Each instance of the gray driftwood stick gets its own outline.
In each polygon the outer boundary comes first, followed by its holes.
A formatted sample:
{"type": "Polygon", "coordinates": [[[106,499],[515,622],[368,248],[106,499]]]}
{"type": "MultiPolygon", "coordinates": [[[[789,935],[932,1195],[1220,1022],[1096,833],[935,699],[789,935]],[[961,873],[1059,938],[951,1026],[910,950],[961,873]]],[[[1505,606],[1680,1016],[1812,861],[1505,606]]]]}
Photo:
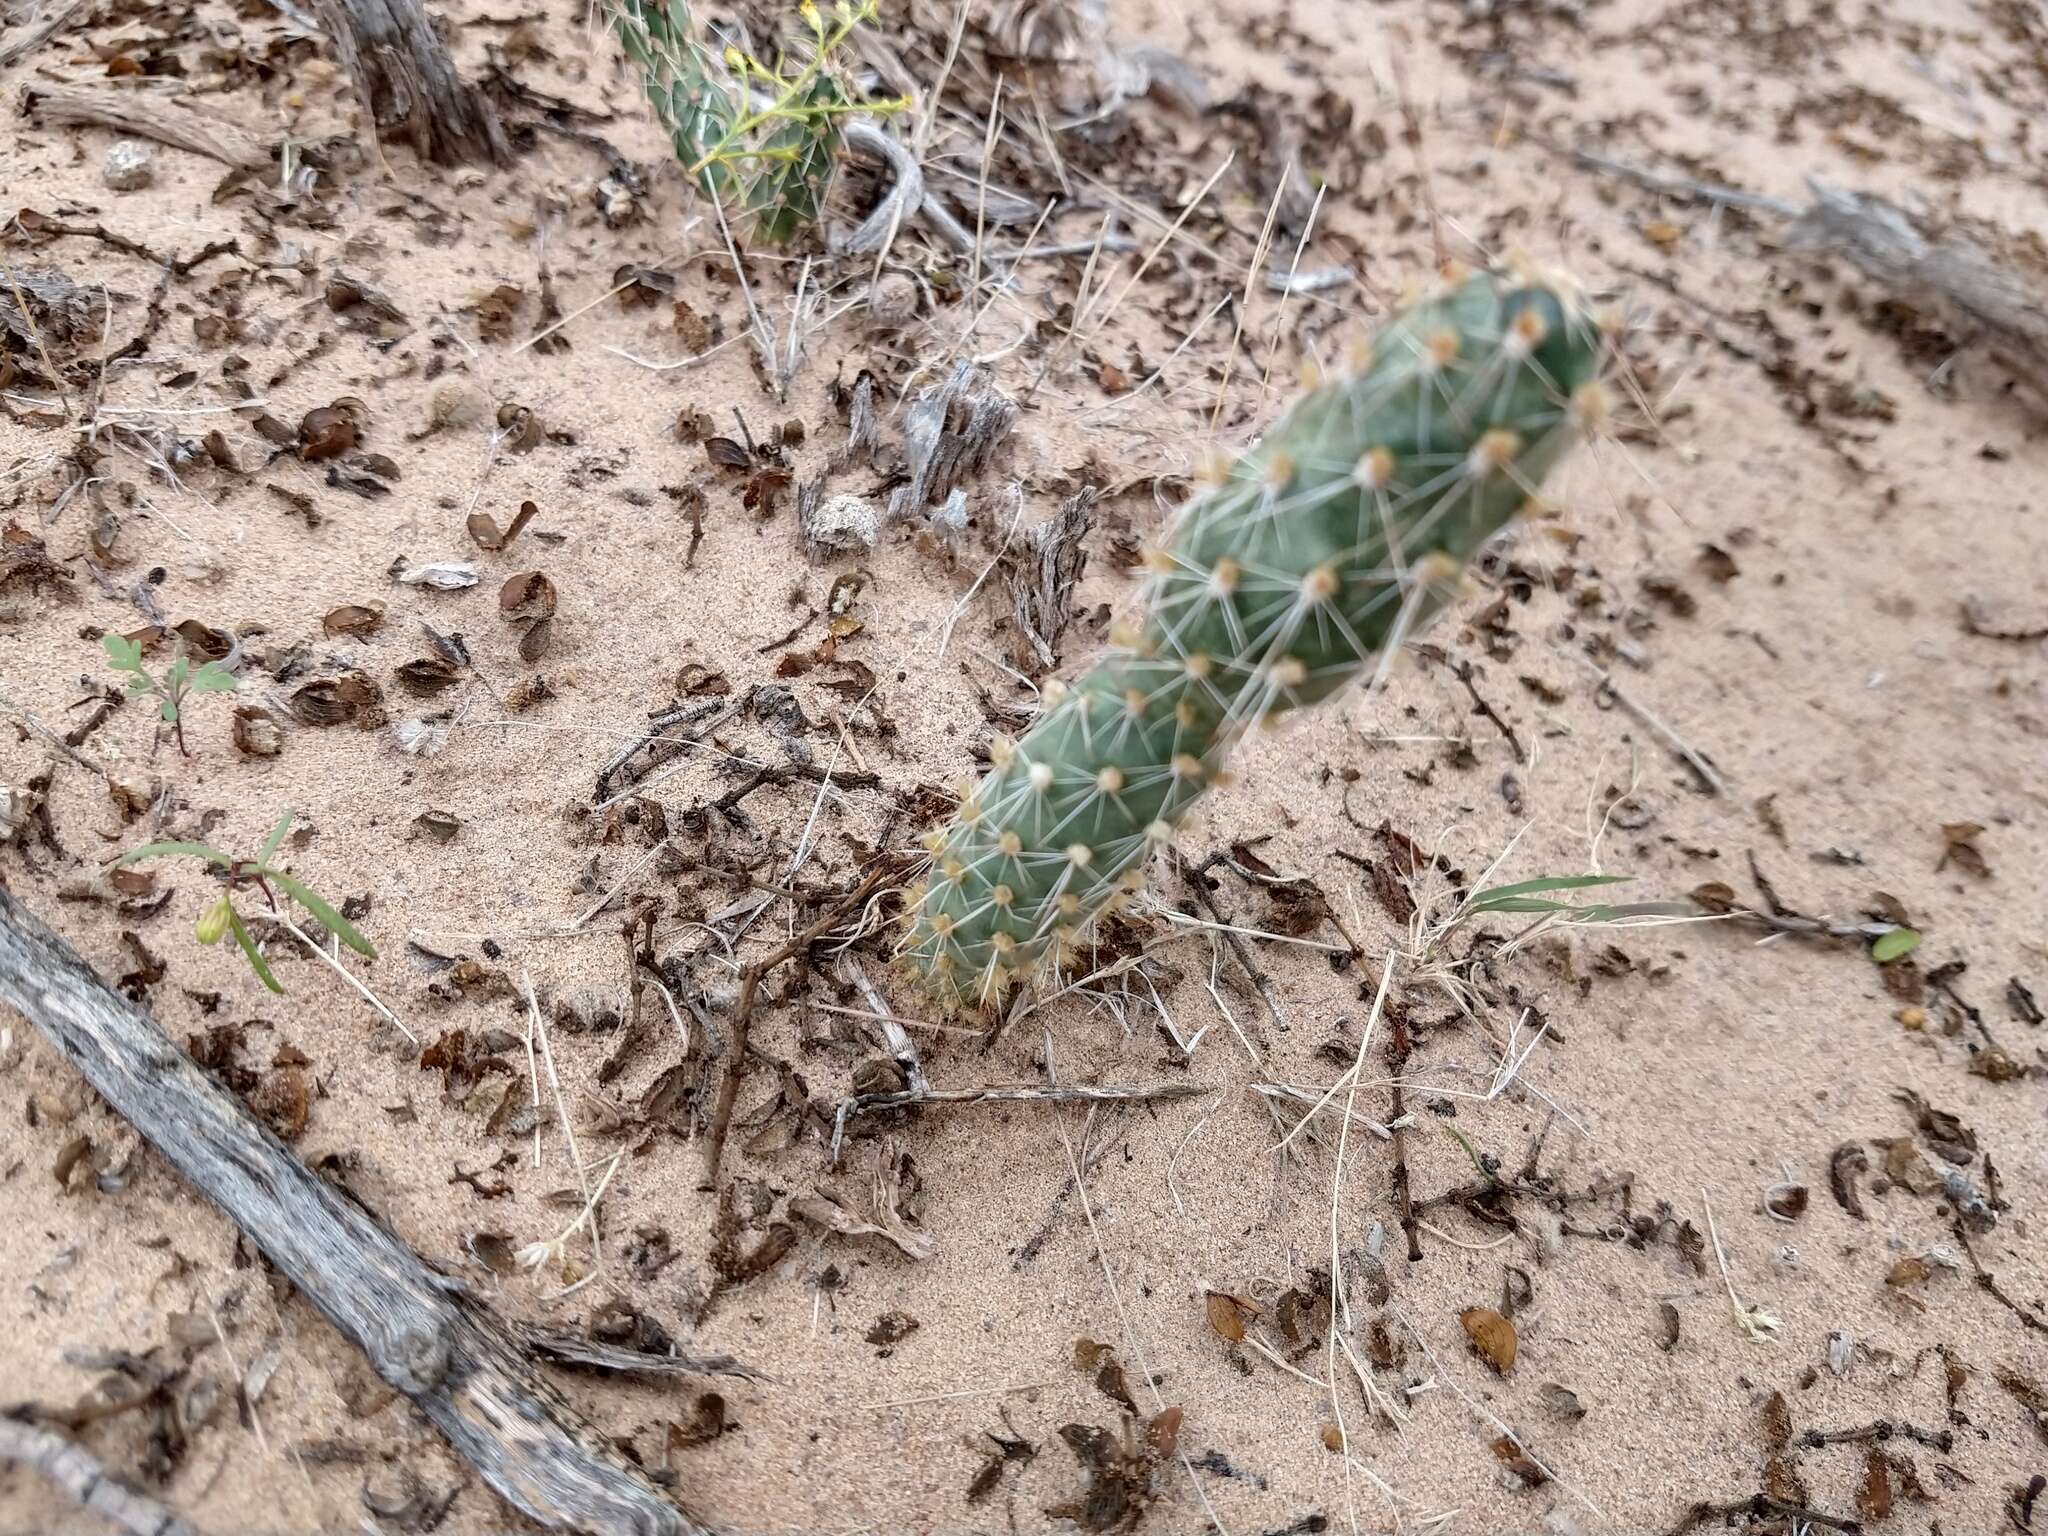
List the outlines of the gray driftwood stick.
{"type": "Polygon", "coordinates": [[[82,1506],[131,1536],[200,1536],[196,1529],[162,1504],[128,1486],[108,1472],[90,1452],[53,1430],[0,1416],[0,1459],[29,1467],[54,1482],[82,1506]]]}
{"type": "Polygon", "coordinates": [[[1962,331],[1978,331],[2044,402],[2048,402],[2048,294],[2015,269],[2003,264],[1968,232],[1958,227],[1932,240],[1904,210],[1874,195],[1847,191],[1815,181],[1809,184],[1815,200],[1788,232],[1787,244],[1794,248],[1838,252],[1861,270],[1901,295],[1935,299],[1962,331]]]}
{"type": "Polygon", "coordinates": [[[503,165],[511,159],[510,147],[491,100],[461,80],[441,35],[419,0],[319,0],[319,14],[379,140],[408,142],[422,158],[444,166],[480,162],[503,165]]]}
{"type": "Polygon", "coordinates": [[[314,1173],[179,1049],[150,1017],[107,986],[69,945],[0,887],[0,1001],[19,1009],[180,1174],[223,1211],[371,1363],[383,1380],[407,1396],[502,1497],[545,1527],[613,1536],[707,1536],[704,1531],[610,1445],[542,1377],[517,1333],[453,1278],[438,1274],[369,1212],[314,1173]]]}

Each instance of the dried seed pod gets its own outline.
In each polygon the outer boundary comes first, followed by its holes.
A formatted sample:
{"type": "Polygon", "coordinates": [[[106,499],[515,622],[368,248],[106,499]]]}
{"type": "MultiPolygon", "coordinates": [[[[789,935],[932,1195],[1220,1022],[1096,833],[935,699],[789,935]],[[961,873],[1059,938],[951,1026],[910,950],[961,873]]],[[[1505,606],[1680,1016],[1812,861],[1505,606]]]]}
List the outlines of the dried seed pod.
{"type": "Polygon", "coordinates": [[[386,609],[382,601],[373,601],[367,604],[344,604],[329,611],[322,619],[323,631],[330,636],[346,634],[359,639],[366,639],[381,625],[386,609]]]}
{"type": "Polygon", "coordinates": [[[334,405],[315,408],[307,412],[302,419],[297,434],[297,446],[301,458],[308,462],[319,462],[340,457],[355,447],[358,440],[357,424],[350,414],[334,405]]]}
{"type": "Polygon", "coordinates": [[[426,657],[409,661],[398,668],[396,674],[398,680],[405,689],[416,696],[426,697],[441,693],[460,679],[460,668],[442,657],[426,657]]]}
{"type": "Polygon", "coordinates": [[[234,710],[231,727],[234,744],[245,756],[274,757],[282,751],[283,730],[269,712],[259,707],[243,706],[234,710]]]}
{"type": "Polygon", "coordinates": [[[517,622],[542,620],[553,617],[557,606],[557,591],[552,581],[543,573],[536,571],[515,574],[504,583],[499,598],[500,614],[507,620],[517,622]]]}

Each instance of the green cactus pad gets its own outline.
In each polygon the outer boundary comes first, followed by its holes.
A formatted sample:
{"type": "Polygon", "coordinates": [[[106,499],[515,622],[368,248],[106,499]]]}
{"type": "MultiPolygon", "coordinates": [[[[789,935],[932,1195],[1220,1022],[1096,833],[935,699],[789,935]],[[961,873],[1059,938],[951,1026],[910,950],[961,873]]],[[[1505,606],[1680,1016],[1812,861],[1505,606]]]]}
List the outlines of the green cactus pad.
{"type": "Polygon", "coordinates": [[[1262,719],[1335,696],[1413,634],[1451,596],[1464,565],[1525,506],[1597,407],[1604,338],[1564,285],[1500,273],[1473,275],[1394,314],[1348,374],[1313,389],[1184,514],[1166,549],[1149,556],[1145,622],[1071,688],[1049,683],[1039,720],[1019,742],[996,742],[990,769],[931,847],[931,869],[913,904],[904,950],[917,974],[946,1005],[999,1003],[1015,983],[1052,962],[1130,892],[1193,801],[1214,785],[1237,738],[1262,719]]]}

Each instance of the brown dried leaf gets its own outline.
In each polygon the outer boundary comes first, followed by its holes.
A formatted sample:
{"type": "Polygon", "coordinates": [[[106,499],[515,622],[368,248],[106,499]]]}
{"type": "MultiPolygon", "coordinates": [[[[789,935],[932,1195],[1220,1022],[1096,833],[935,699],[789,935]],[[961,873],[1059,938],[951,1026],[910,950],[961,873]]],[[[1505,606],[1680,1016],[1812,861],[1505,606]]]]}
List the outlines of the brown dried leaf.
{"type": "Polygon", "coordinates": [[[508,578],[501,589],[499,603],[500,615],[511,622],[536,621],[552,617],[556,611],[558,598],[554,583],[542,572],[533,571],[518,573],[508,578]]]}
{"type": "Polygon", "coordinates": [[[407,691],[416,696],[427,697],[440,693],[460,679],[460,669],[447,660],[437,656],[414,659],[400,666],[396,671],[396,678],[407,691]]]}
{"type": "Polygon", "coordinates": [[[466,520],[466,528],[473,540],[486,551],[499,551],[510,545],[537,514],[539,509],[533,500],[522,501],[518,512],[508,527],[501,530],[494,517],[482,511],[472,512],[466,520]]]}
{"type": "Polygon", "coordinates": [[[355,447],[358,440],[357,424],[353,416],[335,404],[309,410],[300,421],[296,440],[300,457],[307,462],[318,462],[338,458],[355,447]]]}
{"type": "Polygon", "coordinates": [[[1210,1291],[1206,1293],[1205,1305],[1208,1323],[1215,1333],[1233,1343],[1240,1343],[1245,1339],[1248,1322],[1259,1315],[1259,1308],[1249,1301],[1225,1293],[1210,1291]]]}
{"type": "Polygon", "coordinates": [[[1977,879],[1989,879],[1992,872],[1982,853],[1976,845],[1976,839],[1987,829],[1973,821],[1942,824],[1941,831],[1944,842],[1944,851],[1934,870],[1938,872],[1952,862],[1977,879]]]}
{"type": "Polygon", "coordinates": [[[523,661],[533,664],[545,656],[551,639],[553,619],[544,617],[531,624],[521,636],[517,647],[518,653],[523,661]]]}
{"type": "Polygon", "coordinates": [[[1973,1158],[1979,1145],[1976,1133],[1964,1125],[1956,1115],[1933,1106],[1911,1090],[1901,1089],[1894,1096],[1914,1112],[1916,1127],[1929,1141],[1938,1155],[1958,1166],[1966,1166],[1973,1158]]]}
{"type": "Polygon", "coordinates": [[[1795,1220],[1804,1214],[1809,1204],[1809,1193],[1806,1187],[1798,1185],[1779,1186],[1771,1190],[1764,1203],[1767,1211],[1780,1219],[1795,1220]]]}
{"type": "Polygon", "coordinates": [[[1547,1474],[1511,1435],[1502,1435],[1492,1443],[1491,1449],[1502,1465],[1525,1489],[1539,1487],[1548,1480],[1547,1474]]]}
{"type": "Polygon", "coordinates": [[[366,639],[381,625],[386,609],[382,601],[373,601],[367,604],[345,604],[330,610],[323,618],[323,631],[330,636],[345,634],[360,639],[366,639]]]}
{"type": "Polygon", "coordinates": [[[1680,1316],[1674,1304],[1667,1301],[1658,1303],[1657,1314],[1657,1323],[1654,1336],[1658,1348],[1668,1354],[1674,1350],[1680,1338],[1680,1316]]]}
{"type": "Polygon", "coordinates": [[[1513,1324],[1499,1313],[1489,1308],[1473,1307],[1460,1312],[1459,1317],[1472,1348],[1498,1374],[1505,1374],[1514,1364],[1518,1350],[1518,1336],[1513,1324]]]}
{"type": "Polygon", "coordinates": [[[1730,553],[1718,545],[1708,542],[1701,545],[1696,561],[1703,573],[1718,584],[1726,584],[1740,575],[1740,568],[1730,553]]]}
{"type": "Polygon", "coordinates": [[[1862,1204],[1856,1180],[1869,1166],[1867,1155],[1859,1143],[1849,1142],[1838,1146],[1831,1155],[1829,1165],[1829,1182],[1831,1193],[1843,1210],[1856,1219],[1868,1219],[1862,1204]]]}

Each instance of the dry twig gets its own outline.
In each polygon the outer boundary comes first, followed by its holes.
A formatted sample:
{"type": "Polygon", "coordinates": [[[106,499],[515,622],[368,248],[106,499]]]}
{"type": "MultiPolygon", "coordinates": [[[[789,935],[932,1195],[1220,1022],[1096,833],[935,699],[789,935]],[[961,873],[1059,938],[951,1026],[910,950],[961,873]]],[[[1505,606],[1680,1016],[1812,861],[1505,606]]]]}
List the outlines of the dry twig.
{"type": "Polygon", "coordinates": [[[86,1079],[182,1176],[223,1211],[334,1326],[363,1351],[382,1380],[407,1396],[506,1501],[548,1528],[658,1536],[699,1536],[701,1529],[595,1428],[582,1421],[538,1371],[523,1338],[456,1282],[432,1269],[363,1206],[312,1171],[169,1039],[150,1017],[104,983],[68,944],[0,888],[0,998],[23,1013],[86,1079]]]}
{"type": "Polygon", "coordinates": [[[55,1431],[8,1417],[0,1417],[0,1459],[30,1468],[55,1483],[83,1507],[132,1536],[199,1536],[198,1530],[161,1503],[115,1479],[89,1451],[55,1431]]]}

